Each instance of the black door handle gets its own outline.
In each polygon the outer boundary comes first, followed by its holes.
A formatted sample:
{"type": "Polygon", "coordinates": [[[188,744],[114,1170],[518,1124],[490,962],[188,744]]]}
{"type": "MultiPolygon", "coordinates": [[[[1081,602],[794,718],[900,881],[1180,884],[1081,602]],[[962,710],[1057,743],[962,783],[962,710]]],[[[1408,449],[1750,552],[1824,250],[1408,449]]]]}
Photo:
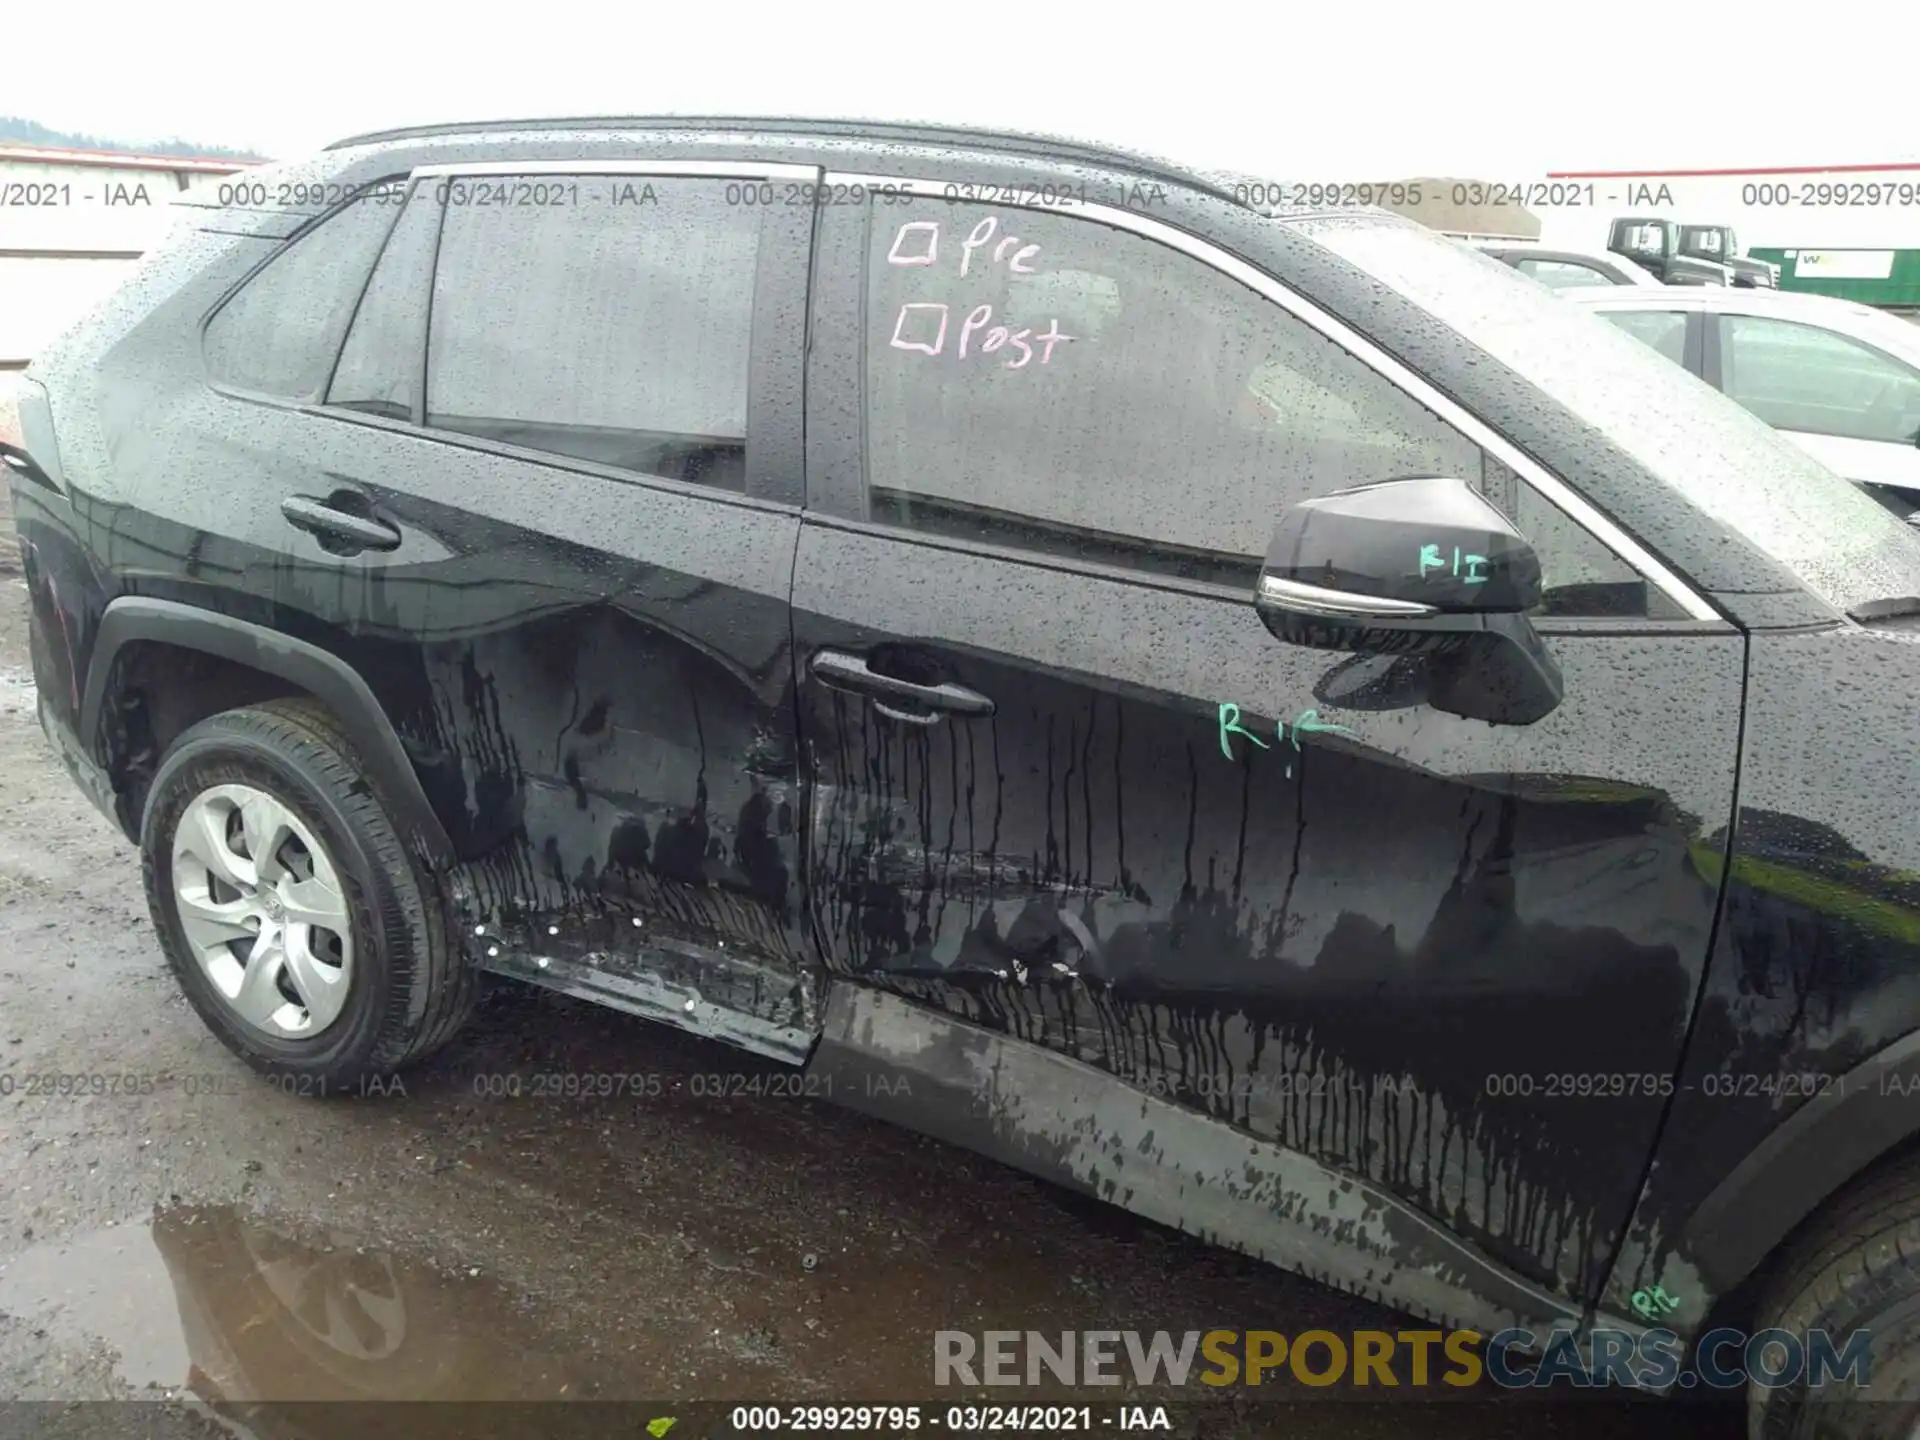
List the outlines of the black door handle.
{"type": "MultiPolygon", "coordinates": [[[[324,500],[298,495],[287,497],[281,507],[283,515],[291,524],[322,539],[354,547],[384,551],[396,550],[403,540],[400,531],[392,525],[373,516],[341,508],[339,503],[345,496],[337,494],[324,500]]],[[[352,496],[346,502],[365,509],[366,501],[352,496]]]]}
{"type": "Polygon", "coordinates": [[[965,717],[990,716],[995,712],[994,701],[963,686],[949,683],[921,684],[875,671],[863,657],[824,649],[815,653],[810,664],[813,675],[828,687],[862,694],[874,698],[882,712],[895,719],[924,724],[933,723],[942,713],[965,717]],[[901,705],[936,712],[930,715],[902,711],[901,705]]]}

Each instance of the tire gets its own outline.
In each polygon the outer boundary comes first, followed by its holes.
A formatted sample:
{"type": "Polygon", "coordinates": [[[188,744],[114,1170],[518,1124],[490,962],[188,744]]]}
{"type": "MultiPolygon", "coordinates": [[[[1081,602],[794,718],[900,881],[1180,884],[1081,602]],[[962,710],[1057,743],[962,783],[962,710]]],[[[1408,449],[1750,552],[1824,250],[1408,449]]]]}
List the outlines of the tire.
{"type": "Polygon", "coordinates": [[[1805,1341],[1810,1330],[1825,1330],[1838,1350],[1857,1329],[1871,1332],[1871,1366],[1868,1389],[1844,1381],[1811,1391],[1804,1382],[1769,1390],[1749,1381],[1749,1433],[1753,1440],[1873,1440],[1914,1435],[1920,1418],[1920,1155],[1915,1153],[1870,1173],[1834,1197],[1783,1259],[1758,1308],[1753,1332],[1778,1327],[1805,1341]]]}
{"type": "Polygon", "coordinates": [[[394,810],[326,709],[308,700],[280,700],[214,715],[185,731],[168,750],[147,793],[141,832],[144,880],[154,927],[177,982],[205,1023],[239,1057],[295,1094],[360,1093],[447,1043],[471,1013],[477,974],[450,946],[442,895],[431,869],[401,839],[391,818],[394,810]],[[205,860],[224,837],[230,853],[205,860]],[[265,928],[272,940],[263,953],[257,938],[265,928]],[[334,922],[323,926],[300,916],[320,916],[334,922]]]}

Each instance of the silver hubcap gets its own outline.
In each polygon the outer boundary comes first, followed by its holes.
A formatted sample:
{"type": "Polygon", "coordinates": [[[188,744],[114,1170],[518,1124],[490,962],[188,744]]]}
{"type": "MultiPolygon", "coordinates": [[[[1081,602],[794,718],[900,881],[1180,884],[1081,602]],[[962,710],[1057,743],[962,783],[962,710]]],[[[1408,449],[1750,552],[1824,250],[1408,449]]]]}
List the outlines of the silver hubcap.
{"type": "Polygon", "coordinates": [[[337,1019],[347,996],[353,961],[350,920],[337,869],[308,827],[284,803],[251,785],[227,784],[208,789],[190,801],[177,827],[173,849],[173,888],[178,915],[192,952],[215,992],[245,1022],[274,1036],[306,1039],[324,1030],[337,1019]]]}

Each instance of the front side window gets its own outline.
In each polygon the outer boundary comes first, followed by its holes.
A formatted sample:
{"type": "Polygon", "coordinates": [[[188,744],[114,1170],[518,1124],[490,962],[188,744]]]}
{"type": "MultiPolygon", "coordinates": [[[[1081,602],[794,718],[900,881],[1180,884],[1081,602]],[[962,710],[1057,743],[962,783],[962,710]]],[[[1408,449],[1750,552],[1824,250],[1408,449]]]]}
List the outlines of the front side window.
{"type": "Polygon", "coordinates": [[[1682,231],[1685,241],[1685,248],[1694,253],[1709,257],[1720,258],[1722,251],[1721,235],[1718,231],[1711,229],[1691,229],[1682,231]]]}
{"type": "Polygon", "coordinates": [[[1686,317],[1683,312],[1661,311],[1635,311],[1604,309],[1596,312],[1616,328],[1640,340],[1676,364],[1684,364],[1686,325],[1686,317]]]}
{"type": "Polygon", "coordinates": [[[1666,254],[1667,238],[1664,229],[1659,225],[1647,223],[1637,224],[1616,224],[1610,248],[1625,251],[1637,256],[1662,257],[1666,254]]]}
{"type": "Polygon", "coordinates": [[[1035,544],[1154,567],[1228,556],[1257,566],[1283,509],[1300,499],[1364,481],[1419,474],[1481,475],[1476,448],[1263,298],[1186,254],[1102,225],[1052,214],[925,201],[875,210],[869,267],[869,483],[876,517],[922,528],[996,534],[1015,526],[1035,544]]]}
{"type": "Polygon", "coordinates": [[[1920,434],[1920,370],[1862,342],[1816,326],[1756,316],[1729,315],[1722,318],[1721,370],[1724,392],[1774,428],[1911,446],[1920,434]]]}
{"type": "MultiPolygon", "coordinates": [[[[1302,500],[1375,480],[1447,474],[1468,480],[1514,514],[1511,477],[1440,417],[1279,306],[1199,259],[1141,236],[1072,215],[922,200],[873,209],[867,280],[867,477],[871,519],[900,526],[1160,573],[1250,584],[1284,510],[1302,500]]],[[[1571,540],[1557,555],[1571,596],[1614,585],[1611,614],[1629,590],[1644,615],[1644,588],[1629,568],[1589,538],[1598,560],[1571,540]]],[[[1556,555],[1542,554],[1551,587],[1556,555]]]]}
{"type": "Polygon", "coordinates": [[[749,355],[760,222],[756,209],[729,203],[721,180],[583,175],[457,179],[444,186],[445,212],[432,293],[428,339],[426,425],[657,476],[739,490],[744,488],[749,355]],[[546,203],[493,203],[495,190],[517,198],[526,186],[546,203]]]}
{"type": "Polygon", "coordinates": [[[1394,289],[1597,430],[1703,511],[1795,571],[1825,602],[1842,611],[1876,599],[1920,594],[1920,547],[1909,528],[1869,495],[1838,477],[1748,413],[1701,385],[1677,384],[1670,363],[1566,301],[1482,263],[1456,243],[1416,223],[1387,217],[1340,216],[1278,220],[1346,259],[1378,282],[1394,289]]]}
{"type": "Polygon", "coordinates": [[[366,280],[401,207],[398,188],[379,188],[327,216],[292,240],[214,314],[205,331],[204,350],[209,379],[235,388],[296,401],[317,402],[327,382],[366,280]]]}

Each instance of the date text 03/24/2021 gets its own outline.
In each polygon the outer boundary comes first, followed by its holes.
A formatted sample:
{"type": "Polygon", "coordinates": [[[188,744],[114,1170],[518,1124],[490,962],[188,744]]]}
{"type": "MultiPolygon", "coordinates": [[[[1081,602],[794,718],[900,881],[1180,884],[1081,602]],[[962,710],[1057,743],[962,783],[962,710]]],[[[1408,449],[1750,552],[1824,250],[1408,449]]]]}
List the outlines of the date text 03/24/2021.
{"type": "Polygon", "coordinates": [[[733,1433],[867,1433],[897,1435],[917,1432],[1069,1434],[1111,1430],[1168,1432],[1175,1428],[1165,1406],[1132,1404],[1109,1406],[1015,1403],[1000,1405],[863,1405],[735,1406],[728,1419],[733,1433]]]}

